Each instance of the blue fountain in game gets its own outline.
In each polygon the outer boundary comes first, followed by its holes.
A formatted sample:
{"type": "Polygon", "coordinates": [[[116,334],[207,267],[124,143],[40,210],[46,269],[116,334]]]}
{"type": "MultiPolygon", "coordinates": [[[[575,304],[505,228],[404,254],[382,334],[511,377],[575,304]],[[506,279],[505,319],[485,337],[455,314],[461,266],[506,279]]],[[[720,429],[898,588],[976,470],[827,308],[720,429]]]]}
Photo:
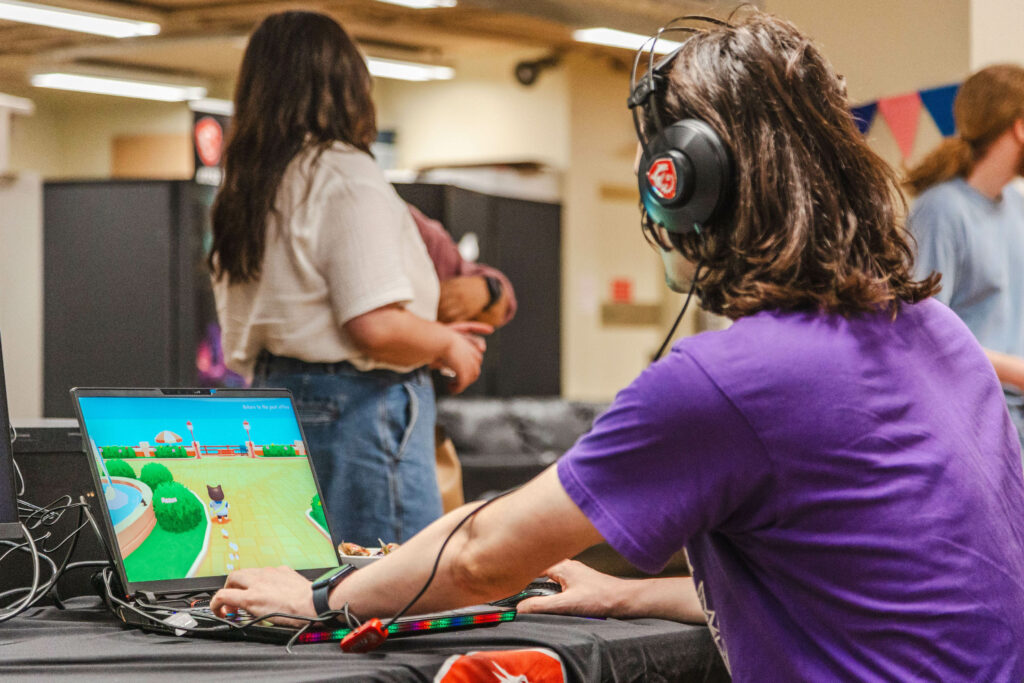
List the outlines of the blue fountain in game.
{"type": "Polygon", "coordinates": [[[127,519],[138,506],[142,500],[142,493],[139,489],[132,486],[113,481],[106,467],[105,461],[99,454],[94,444],[94,452],[102,473],[102,485],[103,493],[106,499],[112,522],[116,530],[121,522],[127,519]]]}

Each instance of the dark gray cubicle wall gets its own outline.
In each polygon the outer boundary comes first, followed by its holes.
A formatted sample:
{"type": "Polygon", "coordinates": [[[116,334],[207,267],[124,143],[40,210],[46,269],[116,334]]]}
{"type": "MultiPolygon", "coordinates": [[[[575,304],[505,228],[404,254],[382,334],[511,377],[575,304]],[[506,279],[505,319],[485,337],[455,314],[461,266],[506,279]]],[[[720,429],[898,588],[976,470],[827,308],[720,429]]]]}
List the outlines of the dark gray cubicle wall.
{"type": "Polygon", "coordinates": [[[466,391],[466,395],[503,397],[518,396],[551,396],[560,395],[561,208],[559,204],[488,195],[449,185],[419,184],[397,184],[396,188],[402,197],[428,215],[441,221],[458,242],[468,231],[477,233],[480,249],[479,261],[496,267],[508,277],[515,287],[519,308],[514,320],[489,340],[480,380],[466,391]]]}
{"type": "Polygon", "coordinates": [[[197,325],[197,287],[209,287],[201,262],[203,226],[213,190],[184,181],[122,181],[47,182],[44,188],[44,412],[47,417],[69,417],[74,414],[67,391],[74,386],[178,386],[194,384],[197,325]]]}
{"type": "MultiPolygon", "coordinates": [[[[44,413],[48,418],[73,416],[68,390],[74,386],[220,386],[231,378],[199,374],[196,366],[197,346],[215,336],[216,314],[204,259],[209,237],[208,214],[216,189],[186,181],[118,181],[48,182],[44,188],[44,413]]],[[[414,184],[398,186],[399,193],[426,213],[442,221],[457,240],[471,230],[479,235],[480,260],[500,268],[515,285],[520,308],[515,320],[490,339],[481,380],[469,392],[485,396],[552,395],[560,394],[560,205],[491,196],[446,185],[414,184]]]]}

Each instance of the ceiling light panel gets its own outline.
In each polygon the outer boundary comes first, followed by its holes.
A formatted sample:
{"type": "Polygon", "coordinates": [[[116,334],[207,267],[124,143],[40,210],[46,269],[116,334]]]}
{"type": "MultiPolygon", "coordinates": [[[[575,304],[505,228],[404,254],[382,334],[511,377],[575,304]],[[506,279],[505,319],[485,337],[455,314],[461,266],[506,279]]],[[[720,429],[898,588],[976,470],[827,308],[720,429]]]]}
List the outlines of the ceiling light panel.
{"type": "Polygon", "coordinates": [[[418,9],[447,8],[456,6],[457,0],[378,0],[378,2],[383,2],[389,4],[397,5],[409,8],[418,9]]]}
{"type": "MultiPolygon", "coordinates": [[[[638,50],[650,40],[651,36],[627,32],[609,28],[603,27],[578,30],[572,34],[575,41],[634,50],[638,50]]],[[[656,42],[654,50],[656,54],[665,54],[679,47],[681,43],[664,39],[660,39],[656,42]]]]}
{"type": "Polygon", "coordinates": [[[367,65],[369,71],[374,77],[413,81],[446,80],[453,79],[455,72],[451,67],[439,66],[370,57],[367,57],[367,65]]]}
{"type": "Polygon", "coordinates": [[[67,73],[41,73],[31,77],[32,85],[38,87],[134,98],[170,102],[178,102],[199,99],[205,97],[207,89],[197,86],[187,86],[67,73]]]}
{"type": "Polygon", "coordinates": [[[73,31],[102,35],[117,38],[124,38],[156,35],[161,31],[158,23],[138,21],[24,2],[16,0],[0,0],[0,19],[33,24],[73,31]]]}

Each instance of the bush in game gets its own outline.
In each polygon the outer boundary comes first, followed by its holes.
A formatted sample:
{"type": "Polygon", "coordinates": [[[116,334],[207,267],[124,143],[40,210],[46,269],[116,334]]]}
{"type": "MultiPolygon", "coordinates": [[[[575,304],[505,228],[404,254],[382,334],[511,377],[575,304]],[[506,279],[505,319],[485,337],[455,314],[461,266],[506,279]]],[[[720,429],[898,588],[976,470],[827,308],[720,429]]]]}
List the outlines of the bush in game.
{"type": "Polygon", "coordinates": [[[122,477],[136,479],[138,478],[132,467],[121,459],[113,459],[105,463],[107,473],[112,477],[122,477]]]}
{"type": "Polygon", "coordinates": [[[100,449],[102,457],[105,459],[119,458],[120,459],[137,457],[133,448],[125,446],[105,446],[100,449]]]}
{"type": "Polygon", "coordinates": [[[139,479],[155,492],[158,486],[164,483],[175,481],[173,475],[167,467],[158,463],[148,463],[142,469],[139,479]]]}
{"type": "Polygon", "coordinates": [[[204,517],[204,511],[202,505],[192,492],[180,483],[171,481],[162,483],[154,490],[153,501],[153,510],[159,525],[166,531],[177,533],[181,533],[196,527],[204,517]]]}
{"type": "Polygon", "coordinates": [[[313,520],[323,528],[326,530],[327,528],[325,516],[319,494],[313,496],[311,503],[311,510],[310,515],[313,520]]]}
{"type": "Polygon", "coordinates": [[[271,444],[263,448],[263,455],[266,457],[293,457],[297,455],[294,446],[271,444]]]}
{"type": "Polygon", "coordinates": [[[185,448],[180,445],[174,445],[165,444],[155,447],[155,458],[184,458],[189,457],[185,448]]]}

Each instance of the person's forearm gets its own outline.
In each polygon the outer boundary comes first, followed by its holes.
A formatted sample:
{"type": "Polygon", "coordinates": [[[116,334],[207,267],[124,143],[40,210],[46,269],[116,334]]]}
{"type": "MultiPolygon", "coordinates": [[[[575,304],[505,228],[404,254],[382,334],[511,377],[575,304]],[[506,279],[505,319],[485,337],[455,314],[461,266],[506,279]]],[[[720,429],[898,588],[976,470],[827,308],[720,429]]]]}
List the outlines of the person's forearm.
{"type": "MultiPolygon", "coordinates": [[[[490,601],[515,593],[557,560],[576,554],[600,541],[601,537],[561,488],[553,467],[521,489],[494,502],[461,527],[448,544],[430,589],[412,608],[411,613],[421,613],[490,601]]],[[[347,602],[355,615],[387,617],[394,614],[410,600],[425,582],[441,544],[462,518],[479,504],[474,503],[455,510],[434,523],[389,555],[356,572],[337,587],[329,597],[332,609],[340,608],[347,602]]]]}
{"type": "Polygon", "coordinates": [[[985,352],[993,366],[1000,382],[1014,386],[1024,391],[1024,358],[991,350],[985,349],[985,352]]]}
{"type": "Polygon", "coordinates": [[[692,576],[649,579],[622,579],[620,594],[610,615],[621,618],[640,617],[648,617],[693,623],[704,623],[705,619],[692,576]]]}
{"type": "Polygon", "coordinates": [[[424,319],[398,306],[390,306],[371,311],[345,323],[344,328],[359,349],[375,360],[401,366],[420,366],[429,364],[438,359],[452,342],[452,337],[455,333],[442,324],[424,319]]]}

